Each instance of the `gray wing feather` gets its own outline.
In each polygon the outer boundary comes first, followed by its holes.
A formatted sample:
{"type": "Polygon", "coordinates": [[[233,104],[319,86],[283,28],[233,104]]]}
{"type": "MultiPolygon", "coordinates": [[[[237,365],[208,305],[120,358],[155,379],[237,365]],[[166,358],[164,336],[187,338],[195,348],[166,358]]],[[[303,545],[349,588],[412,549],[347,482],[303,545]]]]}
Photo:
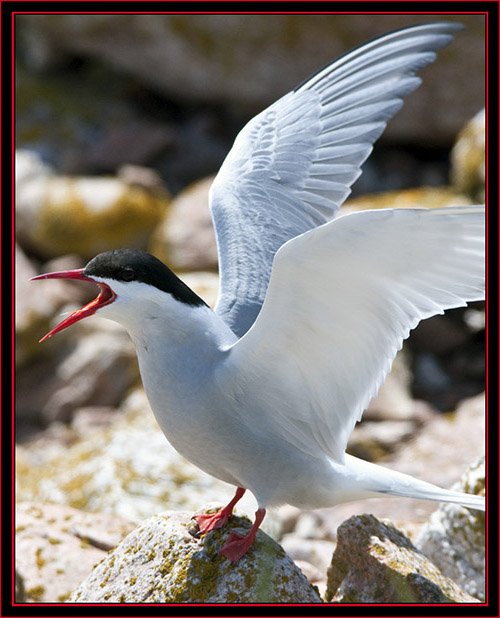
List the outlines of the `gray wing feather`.
{"type": "Polygon", "coordinates": [[[238,336],[242,336],[255,321],[265,297],[275,253],[288,240],[332,218],[350,192],[350,187],[361,173],[360,167],[369,155],[373,144],[383,131],[387,122],[402,106],[404,97],[417,87],[421,80],[413,75],[436,58],[435,51],[450,43],[455,32],[463,28],[460,24],[440,22],[407,28],[381,37],[346,54],[320,71],[251,120],[238,135],[210,190],[210,206],[216,234],[219,258],[220,288],[216,311],[238,336]]]}

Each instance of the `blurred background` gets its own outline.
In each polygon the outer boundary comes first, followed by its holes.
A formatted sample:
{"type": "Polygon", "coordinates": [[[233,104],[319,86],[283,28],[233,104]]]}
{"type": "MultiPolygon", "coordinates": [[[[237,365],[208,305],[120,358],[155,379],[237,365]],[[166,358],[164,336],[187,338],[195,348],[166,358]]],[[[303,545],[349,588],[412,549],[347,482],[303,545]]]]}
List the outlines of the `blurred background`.
{"type": "MultiPolygon", "coordinates": [[[[425,22],[452,20],[467,26],[421,75],[422,81],[378,141],[344,209],[452,205],[484,202],[485,98],[485,15],[146,15],[29,15],[15,17],[16,65],[16,405],[18,453],[18,500],[41,503],[54,502],[90,511],[107,512],[134,522],[165,508],[199,509],[205,499],[223,502],[232,489],[205,476],[172,453],[155,424],[142,391],[132,344],[120,327],[96,317],[80,323],[41,345],[36,342],[60,319],[60,313],[80,307],[95,296],[93,288],[64,281],[28,282],[30,275],[82,266],[99,251],[122,247],[145,248],[162,259],[213,306],[217,292],[217,256],[206,196],[211,182],[240,129],[252,117],[324,65],[350,49],[394,29],[425,22]]],[[[449,486],[484,449],[485,328],[482,302],[421,323],[397,357],[393,373],[353,434],[350,452],[449,486]]],[[[435,506],[401,500],[394,504],[393,517],[406,523],[422,521],[435,506]]],[[[331,539],[344,511],[335,516],[318,515],[308,533],[331,539]]],[[[286,521],[289,531],[299,526],[297,517],[286,521]]]]}
{"type": "Polygon", "coordinates": [[[440,52],[438,61],[424,70],[425,87],[417,90],[390,124],[354,189],[355,193],[441,183],[446,177],[447,154],[458,131],[484,105],[485,19],[483,15],[418,15],[21,15],[16,17],[17,87],[16,93],[18,146],[33,148],[62,174],[113,174],[123,164],[147,165],[157,169],[173,193],[202,176],[216,172],[239,130],[249,119],[321,67],[349,49],[389,31],[414,24],[450,19],[464,24],[467,29],[458,35],[455,43],[440,52]],[[402,146],[411,150],[412,155],[401,156],[402,146]],[[392,146],[400,154],[391,156],[392,146]]]}

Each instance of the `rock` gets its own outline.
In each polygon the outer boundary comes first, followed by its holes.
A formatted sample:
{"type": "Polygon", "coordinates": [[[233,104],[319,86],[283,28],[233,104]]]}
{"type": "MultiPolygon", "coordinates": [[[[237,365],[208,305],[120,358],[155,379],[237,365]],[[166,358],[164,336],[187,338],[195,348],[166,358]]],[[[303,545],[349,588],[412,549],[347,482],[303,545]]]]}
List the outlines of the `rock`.
{"type": "Polygon", "coordinates": [[[459,346],[465,345],[469,337],[468,329],[459,320],[447,319],[446,315],[436,315],[421,322],[411,335],[411,345],[413,354],[421,354],[426,353],[434,356],[449,355],[459,346]]]}
{"type": "Polygon", "coordinates": [[[221,530],[216,530],[198,539],[188,532],[193,524],[190,513],[171,512],[167,511],[144,522],[124,539],[94,570],[91,574],[71,595],[70,602],[77,603],[95,602],[106,603],[320,603],[321,599],[303,575],[279,545],[260,530],[255,543],[246,555],[235,564],[218,554],[230,530],[237,529],[245,533],[249,527],[249,522],[239,517],[233,517],[229,524],[221,530]]]}
{"type": "Polygon", "coordinates": [[[127,333],[120,326],[102,318],[94,317],[89,321],[85,321],[69,330],[66,335],[60,334],[56,343],[44,342],[48,352],[31,363],[24,366],[16,375],[16,385],[19,393],[16,413],[18,418],[26,419],[44,426],[53,421],[70,421],[76,408],[93,405],[116,407],[123,400],[126,390],[139,381],[138,367],[134,347],[127,333]],[[32,388],[34,382],[38,387],[32,388]]]}
{"type": "Polygon", "coordinates": [[[321,594],[320,585],[323,589],[323,593],[326,588],[326,577],[324,573],[323,573],[312,564],[304,560],[294,559],[295,564],[305,576],[309,582],[309,583],[313,584],[317,591],[321,594]]]}
{"type": "Polygon", "coordinates": [[[35,503],[18,503],[16,509],[16,589],[19,583],[16,602],[60,603],[67,600],[70,594],[91,571],[94,566],[128,533],[135,527],[133,523],[112,515],[86,513],[63,505],[35,503]]]}
{"type": "MultiPolygon", "coordinates": [[[[19,20],[24,32],[22,51],[28,65],[39,71],[41,59],[61,61],[65,54],[95,58],[174,98],[187,101],[224,103],[240,109],[250,108],[250,116],[276,100],[322,66],[354,47],[391,30],[422,22],[421,16],[398,14],[381,16],[376,21],[369,15],[101,15],[22,15],[19,20]]],[[[484,15],[460,15],[456,19],[467,26],[467,30],[458,34],[455,42],[439,54],[438,61],[425,69],[424,86],[414,92],[388,129],[388,135],[393,139],[410,141],[415,138],[436,141],[445,139],[451,141],[465,121],[484,103],[484,15]],[[469,88],[462,88],[465,75],[469,88]]],[[[426,16],[426,21],[441,20],[441,16],[426,16]]]]}
{"type": "Polygon", "coordinates": [[[65,63],[62,54],[57,54],[61,62],[53,72],[39,72],[34,67],[29,69],[20,61],[16,66],[16,144],[38,152],[62,174],[74,176],[93,176],[97,174],[121,175],[121,167],[132,165],[156,169],[171,191],[177,192],[184,186],[217,170],[230,148],[241,121],[232,120],[215,105],[192,105],[163,98],[129,76],[102,64],[101,60],[65,63]]]}
{"type": "Polygon", "coordinates": [[[453,581],[447,578],[422,554],[414,547],[408,538],[388,521],[380,521],[370,514],[356,517],[352,517],[340,526],[338,532],[338,543],[328,571],[328,580],[326,596],[327,601],[337,603],[473,603],[478,601],[459,588],[453,581]]]}
{"type": "MultiPolygon", "coordinates": [[[[43,258],[49,258],[75,252],[88,260],[103,251],[120,247],[145,248],[154,229],[166,210],[170,199],[165,189],[161,194],[157,189],[152,191],[135,183],[127,183],[116,177],[75,177],[40,174],[34,176],[25,174],[20,175],[16,184],[16,217],[17,237],[22,246],[43,258]]],[[[22,151],[19,155],[22,159],[25,155],[22,151]]]]}
{"type": "Polygon", "coordinates": [[[71,424],[71,427],[80,438],[84,438],[98,431],[111,426],[116,419],[117,415],[117,408],[109,406],[90,406],[79,408],[74,412],[71,424]]]}
{"type": "Polygon", "coordinates": [[[311,569],[309,573],[300,567],[310,582],[316,584],[320,581],[326,579],[326,572],[335,548],[335,543],[327,540],[311,539],[302,538],[295,533],[284,535],[280,540],[280,544],[288,555],[294,560],[296,564],[306,564],[311,565],[311,569]]]}
{"type": "Polygon", "coordinates": [[[16,150],[15,155],[15,180],[16,186],[25,186],[31,181],[46,178],[53,176],[55,172],[52,166],[43,161],[39,154],[28,149],[21,148],[16,150]]]}
{"type": "Polygon", "coordinates": [[[122,329],[108,329],[107,323],[104,327],[77,339],[73,351],[58,366],[59,386],[41,408],[42,417],[48,421],[57,420],[68,421],[75,409],[86,405],[91,402],[95,405],[111,407],[118,405],[128,388],[140,380],[132,343],[122,329]]]}
{"type": "Polygon", "coordinates": [[[464,193],[477,203],[484,203],[485,199],[485,137],[486,125],[485,110],[481,109],[465,126],[460,132],[451,152],[451,181],[453,185],[459,192],[464,193]]]}
{"type": "Polygon", "coordinates": [[[162,222],[156,229],[151,242],[150,251],[175,271],[217,270],[218,261],[215,235],[208,205],[208,194],[213,178],[208,178],[192,184],[175,197],[162,222]]]}
{"type": "Polygon", "coordinates": [[[151,168],[132,164],[127,164],[119,167],[117,171],[117,177],[127,184],[146,188],[152,192],[156,192],[160,195],[165,195],[165,185],[159,173],[155,170],[151,168]]]}
{"type": "MultiPolygon", "coordinates": [[[[452,579],[464,590],[472,596],[485,602],[485,514],[480,511],[464,508],[459,505],[441,504],[425,525],[415,542],[416,547],[431,560],[441,570],[444,575],[452,579]]],[[[455,491],[485,495],[485,466],[484,457],[481,457],[468,469],[460,481],[452,487],[455,491]]]]}
{"type": "Polygon", "coordinates": [[[413,421],[401,421],[363,422],[356,429],[349,441],[348,448],[348,453],[360,458],[370,461],[377,461],[391,453],[399,446],[413,437],[418,427],[413,421]]]}
{"type": "Polygon", "coordinates": [[[22,250],[16,242],[15,251],[15,330],[16,334],[15,343],[15,362],[17,368],[37,357],[41,352],[38,341],[47,330],[48,322],[61,305],[64,292],[67,288],[61,280],[48,280],[43,292],[36,290],[35,283],[28,280],[38,274],[36,270],[22,250]]]}
{"type": "MultiPolygon", "coordinates": [[[[74,62],[57,53],[57,68],[48,72],[43,72],[32,66],[28,67],[20,58],[16,66],[16,142],[19,146],[36,151],[62,174],[74,175],[115,174],[117,165],[128,164],[150,165],[162,147],[169,148],[172,130],[168,111],[161,115],[141,113],[134,96],[135,85],[127,78],[111,68],[107,70],[98,63],[74,62]]],[[[36,54],[39,58],[43,55],[37,50],[36,54]]],[[[140,98],[147,96],[140,91],[140,98]]]]}

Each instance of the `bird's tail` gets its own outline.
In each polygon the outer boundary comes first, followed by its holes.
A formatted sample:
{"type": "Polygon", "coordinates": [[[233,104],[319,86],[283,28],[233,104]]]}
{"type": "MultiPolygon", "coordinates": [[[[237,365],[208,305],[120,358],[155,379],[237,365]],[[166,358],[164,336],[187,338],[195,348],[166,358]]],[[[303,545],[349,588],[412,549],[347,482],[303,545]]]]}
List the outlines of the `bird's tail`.
{"type": "Polygon", "coordinates": [[[454,503],[473,509],[485,511],[485,496],[469,494],[456,491],[444,489],[432,484],[415,478],[409,475],[361,460],[347,455],[346,462],[351,471],[355,471],[359,479],[364,479],[367,484],[366,489],[374,492],[398,496],[454,503]]]}
{"type": "Polygon", "coordinates": [[[386,490],[381,493],[385,493],[398,496],[423,499],[460,504],[461,505],[473,509],[485,511],[485,496],[469,494],[440,488],[432,484],[421,481],[418,482],[420,486],[414,486],[410,489],[403,488],[401,489],[397,488],[386,490]]]}

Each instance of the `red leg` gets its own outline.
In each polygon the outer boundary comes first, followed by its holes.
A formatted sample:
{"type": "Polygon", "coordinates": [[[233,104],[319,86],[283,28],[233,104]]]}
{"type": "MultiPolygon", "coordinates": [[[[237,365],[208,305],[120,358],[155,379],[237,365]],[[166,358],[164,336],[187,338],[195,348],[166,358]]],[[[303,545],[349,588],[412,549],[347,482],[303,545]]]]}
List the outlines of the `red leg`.
{"type": "Polygon", "coordinates": [[[223,527],[227,523],[231,516],[235,505],[242,497],[246,490],[242,488],[238,487],[234,497],[226,506],[217,512],[212,514],[204,514],[196,515],[193,517],[198,524],[199,528],[201,534],[205,534],[212,530],[223,527]]]}
{"type": "Polygon", "coordinates": [[[242,536],[234,532],[230,533],[223,547],[219,552],[220,555],[223,555],[233,562],[237,562],[249,549],[255,539],[259,527],[266,513],[265,509],[261,508],[256,511],[256,519],[250,531],[246,536],[242,536]]]}

